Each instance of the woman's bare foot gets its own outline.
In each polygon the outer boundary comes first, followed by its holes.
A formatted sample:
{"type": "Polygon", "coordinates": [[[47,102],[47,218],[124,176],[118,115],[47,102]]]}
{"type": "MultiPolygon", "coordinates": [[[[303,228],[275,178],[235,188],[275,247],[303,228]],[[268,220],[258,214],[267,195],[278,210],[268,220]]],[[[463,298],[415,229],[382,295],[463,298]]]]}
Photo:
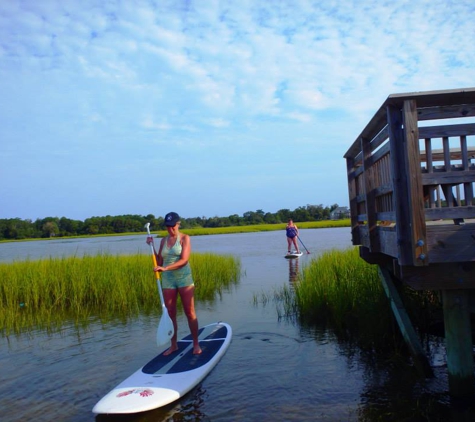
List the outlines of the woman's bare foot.
{"type": "Polygon", "coordinates": [[[166,350],[163,354],[165,356],[167,356],[173,353],[178,350],[178,347],[176,346],[171,346],[170,348],[166,350]]]}
{"type": "Polygon", "coordinates": [[[194,355],[198,355],[202,353],[202,351],[199,345],[195,346],[193,348],[193,353],[194,355]]]}

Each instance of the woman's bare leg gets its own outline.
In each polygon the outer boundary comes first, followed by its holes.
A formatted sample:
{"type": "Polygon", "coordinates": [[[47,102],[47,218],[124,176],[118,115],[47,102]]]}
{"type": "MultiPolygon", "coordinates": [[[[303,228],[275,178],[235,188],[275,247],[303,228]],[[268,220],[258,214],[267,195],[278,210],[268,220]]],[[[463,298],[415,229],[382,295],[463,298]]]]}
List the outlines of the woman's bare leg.
{"type": "Polygon", "coordinates": [[[192,336],[193,342],[193,354],[198,354],[202,353],[199,343],[198,338],[198,332],[199,326],[197,318],[195,311],[194,302],[194,286],[186,286],[178,289],[181,299],[186,317],[187,317],[189,328],[192,336]]]}
{"type": "Polygon", "coordinates": [[[294,237],[292,240],[295,247],[295,249],[297,252],[298,254],[299,252],[299,247],[297,241],[297,237],[294,237]]]}
{"type": "Polygon", "coordinates": [[[171,319],[173,323],[174,329],[174,333],[171,340],[171,344],[170,348],[165,351],[162,355],[168,355],[178,350],[177,341],[177,323],[176,316],[177,308],[176,310],[177,296],[178,293],[176,289],[163,289],[163,294],[166,308],[171,319]]]}

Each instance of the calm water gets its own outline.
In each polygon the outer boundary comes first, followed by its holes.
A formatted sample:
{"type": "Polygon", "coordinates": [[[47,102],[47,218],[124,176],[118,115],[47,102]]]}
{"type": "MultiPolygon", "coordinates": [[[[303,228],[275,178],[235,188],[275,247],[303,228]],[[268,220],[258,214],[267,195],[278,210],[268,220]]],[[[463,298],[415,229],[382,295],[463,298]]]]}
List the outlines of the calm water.
{"type": "MultiPolygon", "coordinates": [[[[436,377],[432,380],[408,381],[403,374],[393,374],[383,362],[369,362],[354,349],[338,343],[328,332],[303,329],[288,321],[279,320],[275,304],[253,305],[254,294],[268,293],[291,281],[295,273],[324,250],[351,246],[349,228],[336,229],[302,230],[301,237],[311,254],[305,254],[297,261],[284,259],[286,241],[284,232],[275,232],[194,237],[191,244],[194,251],[234,254],[241,258],[242,276],[239,285],[211,304],[196,303],[200,325],[222,320],[233,327],[233,342],[220,363],[201,384],[180,401],[161,409],[136,415],[114,417],[98,416],[95,420],[128,421],[330,421],[397,420],[398,401],[402,399],[415,402],[425,395],[450,409],[442,350],[438,353],[437,345],[431,344],[436,377]]],[[[83,331],[67,325],[60,333],[33,332],[29,335],[1,338],[0,355],[1,378],[0,389],[0,421],[93,421],[92,407],[104,394],[147,362],[157,354],[155,339],[158,318],[145,316],[126,324],[118,322],[104,326],[93,321],[83,331]]],[[[100,251],[112,253],[149,253],[145,235],[88,239],[58,240],[0,244],[0,261],[42,258],[52,256],[94,254],[100,251]]],[[[179,318],[179,337],[187,334],[186,319],[182,314],[179,318]]],[[[468,412],[457,408],[455,420],[464,420],[468,412]]]]}

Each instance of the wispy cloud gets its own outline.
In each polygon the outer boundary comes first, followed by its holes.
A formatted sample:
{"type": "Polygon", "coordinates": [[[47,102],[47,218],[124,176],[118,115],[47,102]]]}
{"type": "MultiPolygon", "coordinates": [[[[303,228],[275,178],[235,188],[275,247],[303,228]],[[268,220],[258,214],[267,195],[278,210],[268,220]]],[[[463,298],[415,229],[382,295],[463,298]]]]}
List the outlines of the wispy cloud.
{"type": "MultiPolygon", "coordinates": [[[[66,145],[84,169],[81,174],[70,174],[66,163],[55,161],[56,170],[76,186],[86,183],[80,178],[101,161],[107,169],[103,184],[110,184],[109,178],[123,178],[116,168],[140,168],[144,154],[177,156],[183,161],[159,161],[169,171],[186,168],[186,173],[176,172],[179,185],[186,215],[217,215],[261,208],[251,182],[239,190],[243,174],[269,193],[265,205],[274,209],[314,203],[346,203],[347,193],[342,177],[319,177],[337,172],[335,164],[385,98],[392,93],[473,86],[475,51],[473,47],[475,5],[469,0],[450,2],[444,0],[360,1],[352,0],[238,1],[96,1],[66,2],[58,0],[31,2],[12,0],[0,2],[0,137],[0,156],[23,162],[19,146],[32,148],[39,166],[30,185],[19,186],[19,198],[26,189],[40,192],[45,184],[62,189],[40,165],[49,166],[49,152],[63,153],[66,145]],[[223,197],[213,203],[200,201],[197,193],[214,187],[203,181],[210,166],[227,179],[230,197],[241,197],[242,209],[230,209],[223,197]],[[290,180],[298,167],[300,174],[310,174],[297,185],[290,180]],[[324,197],[317,197],[315,185],[329,184],[324,197]],[[323,171],[317,175],[312,171],[316,166],[323,171]],[[266,165],[266,177],[259,171],[266,165]]],[[[11,206],[3,209],[4,216],[42,216],[49,214],[81,215],[121,213],[131,211],[148,213],[151,205],[131,190],[116,205],[109,201],[89,203],[84,196],[80,210],[76,209],[77,199],[64,194],[64,201],[56,209],[39,194],[33,194],[35,207],[26,209],[11,206]]],[[[12,180],[18,177],[18,170],[0,158],[1,176],[12,180]]],[[[101,177],[89,189],[102,190],[101,177]]],[[[139,170],[127,177],[144,177],[139,170]]]]}

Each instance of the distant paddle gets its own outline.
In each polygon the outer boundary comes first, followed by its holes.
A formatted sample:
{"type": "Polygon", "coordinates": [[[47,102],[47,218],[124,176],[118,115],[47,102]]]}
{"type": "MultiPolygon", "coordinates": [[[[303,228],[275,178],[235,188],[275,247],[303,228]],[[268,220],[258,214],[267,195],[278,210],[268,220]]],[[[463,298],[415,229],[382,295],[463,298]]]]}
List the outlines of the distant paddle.
{"type": "MultiPolygon", "coordinates": [[[[159,347],[166,344],[170,341],[173,336],[174,332],[174,328],[173,323],[169,315],[164,300],[160,280],[160,273],[154,271],[157,282],[158,289],[162,306],[162,313],[157,330],[157,344],[159,347]]],[[[152,242],[150,244],[153,259],[154,269],[157,265],[157,261],[152,242]]],[[[145,227],[149,236],[151,236],[150,229],[150,223],[146,223],[145,227]]]]}
{"type": "Polygon", "coordinates": [[[299,240],[302,244],[306,250],[307,252],[307,254],[311,254],[310,253],[302,241],[298,235],[297,236],[299,240]]]}

